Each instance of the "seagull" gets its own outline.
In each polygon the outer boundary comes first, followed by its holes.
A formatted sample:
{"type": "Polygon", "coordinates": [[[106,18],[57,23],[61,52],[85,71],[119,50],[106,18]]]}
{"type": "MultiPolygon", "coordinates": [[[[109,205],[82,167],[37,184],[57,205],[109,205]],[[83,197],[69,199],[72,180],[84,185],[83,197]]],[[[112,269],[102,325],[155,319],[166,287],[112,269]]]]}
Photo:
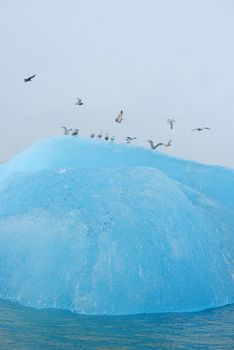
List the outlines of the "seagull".
{"type": "Polygon", "coordinates": [[[106,141],[109,140],[109,137],[107,132],[105,138],[106,141]]]}
{"type": "Polygon", "coordinates": [[[67,135],[65,136],[69,135],[69,132],[73,130],[71,128],[69,129],[64,126],[62,127],[64,130],[64,135],[67,135]]]}
{"type": "Polygon", "coordinates": [[[102,132],[101,132],[97,135],[100,140],[102,137],[102,132]]]}
{"type": "Polygon", "coordinates": [[[81,99],[82,98],[78,98],[77,96],[77,103],[76,101],[75,105],[83,105],[84,104],[81,99]]]}
{"type": "Polygon", "coordinates": [[[166,147],[167,147],[171,146],[172,140],[173,139],[170,139],[167,144],[163,145],[166,147]]]}
{"type": "Polygon", "coordinates": [[[89,135],[91,136],[89,137],[94,138],[95,137],[95,133],[93,133],[89,135]]]}
{"type": "Polygon", "coordinates": [[[174,119],[169,119],[168,118],[167,123],[169,123],[170,127],[170,129],[173,129],[174,124],[173,126],[173,124],[177,121],[174,119]]]}
{"type": "Polygon", "coordinates": [[[201,128],[197,128],[190,130],[193,131],[198,131],[199,132],[203,130],[211,130],[211,129],[207,127],[203,127],[201,128]]]}
{"type": "Polygon", "coordinates": [[[123,119],[123,112],[122,109],[117,117],[116,116],[115,122],[121,123],[123,119]]]}
{"type": "Polygon", "coordinates": [[[74,130],[71,135],[76,137],[78,135],[79,131],[79,129],[74,129],[74,130]]]}
{"type": "Polygon", "coordinates": [[[35,78],[36,75],[35,74],[29,77],[24,79],[25,84],[26,82],[30,82],[33,78],[35,78]]]}
{"type": "Polygon", "coordinates": [[[156,143],[158,144],[154,145],[152,140],[148,140],[148,142],[149,142],[152,149],[155,149],[160,146],[163,146],[164,144],[160,142],[161,143],[156,143]]]}
{"type": "Polygon", "coordinates": [[[129,143],[133,140],[137,140],[137,138],[135,137],[131,137],[127,136],[126,139],[127,143],[129,143]]]}

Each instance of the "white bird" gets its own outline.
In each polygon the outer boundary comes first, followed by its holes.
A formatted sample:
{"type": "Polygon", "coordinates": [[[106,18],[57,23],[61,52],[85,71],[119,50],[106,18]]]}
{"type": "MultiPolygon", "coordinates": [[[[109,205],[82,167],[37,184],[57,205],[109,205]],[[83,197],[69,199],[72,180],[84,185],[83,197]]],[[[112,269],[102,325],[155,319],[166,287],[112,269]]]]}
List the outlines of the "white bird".
{"type": "Polygon", "coordinates": [[[117,117],[116,116],[115,122],[121,123],[123,119],[123,112],[122,109],[117,117]]]}
{"type": "Polygon", "coordinates": [[[79,131],[79,129],[74,129],[74,130],[71,135],[76,137],[78,135],[79,131]]]}
{"type": "Polygon", "coordinates": [[[170,129],[173,129],[174,123],[177,121],[174,119],[169,119],[168,118],[167,123],[169,123],[170,127],[170,129]]]}
{"type": "Polygon", "coordinates": [[[148,142],[149,142],[152,149],[155,149],[159,147],[159,146],[163,146],[165,144],[161,143],[162,142],[155,144],[157,145],[154,145],[152,140],[148,140],[148,142]]]}
{"type": "Polygon", "coordinates": [[[65,136],[69,135],[69,132],[72,131],[72,128],[68,129],[68,128],[64,126],[62,127],[64,130],[64,135],[67,135],[65,136]]]}
{"type": "Polygon", "coordinates": [[[75,105],[83,105],[84,104],[81,99],[82,98],[78,98],[77,96],[77,103],[76,101],[75,105]]]}
{"type": "Polygon", "coordinates": [[[171,146],[172,140],[173,139],[170,139],[167,144],[163,145],[166,147],[167,147],[171,146]]]}
{"type": "Polygon", "coordinates": [[[199,132],[205,130],[212,130],[208,127],[203,127],[201,128],[197,128],[190,130],[193,131],[198,131],[199,132]]]}

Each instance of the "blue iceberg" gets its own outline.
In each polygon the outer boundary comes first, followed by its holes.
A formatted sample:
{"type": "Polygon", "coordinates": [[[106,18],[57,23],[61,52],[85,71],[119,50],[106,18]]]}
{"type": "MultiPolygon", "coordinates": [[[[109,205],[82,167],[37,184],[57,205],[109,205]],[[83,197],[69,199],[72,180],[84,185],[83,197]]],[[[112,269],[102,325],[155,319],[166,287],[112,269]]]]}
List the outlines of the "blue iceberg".
{"type": "Polygon", "coordinates": [[[86,314],[123,314],[196,311],[234,303],[234,171],[223,167],[204,165],[171,157],[159,152],[129,145],[112,144],[102,141],[68,137],[55,137],[36,143],[15,157],[7,164],[0,166],[0,298],[7,300],[13,300],[25,305],[40,308],[60,308],[86,314]]]}

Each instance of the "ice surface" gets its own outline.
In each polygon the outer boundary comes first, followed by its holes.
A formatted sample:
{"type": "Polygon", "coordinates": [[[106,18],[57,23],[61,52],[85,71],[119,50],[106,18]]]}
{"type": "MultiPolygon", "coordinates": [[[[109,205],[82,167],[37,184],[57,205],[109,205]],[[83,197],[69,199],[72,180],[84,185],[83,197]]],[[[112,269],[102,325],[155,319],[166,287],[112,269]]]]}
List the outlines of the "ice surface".
{"type": "Polygon", "coordinates": [[[26,305],[37,307],[55,307],[88,314],[125,314],[149,312],[194,311],[234,303],[234,171],[226,168],[203,165],[170,157],[156,151],[133,146],[112,144],[102,141],[68,137],[60,137],[38,142],[14,158],[6,165],[0,167],[0,298],[14,300],[26,305]]]}

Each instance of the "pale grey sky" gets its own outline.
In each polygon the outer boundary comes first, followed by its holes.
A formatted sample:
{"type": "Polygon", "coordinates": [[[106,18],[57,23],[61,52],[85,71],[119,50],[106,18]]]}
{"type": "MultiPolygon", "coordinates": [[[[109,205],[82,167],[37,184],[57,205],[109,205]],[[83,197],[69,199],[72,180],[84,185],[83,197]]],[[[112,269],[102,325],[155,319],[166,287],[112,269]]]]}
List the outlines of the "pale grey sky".
{"type": "Polygon", "coordinates": [[[0,161],[5,161],[29,145],[35,140],[62,134],[62,125],[81,129],[81,135],[102,131],[124,137],[128,135],[139,137],[146,146],[145,140],[150,138],[158,142],[173,139],[173,147],[162,150],[172,155],[197,161],[234,167],[234,46],[233,42],[234,26],[234,2],[229,0],[58,0],[0,0],[0,41],[1,45],[0,66],[1,75],[0,88],[1,97],[0,110],[1,121],[0,136],[0,161]],[[190,129],[201,126],[208,126],[213,130],[197,134],[191,133],[190,129]],[[176,119],[175,131],[171,134],[166,121],[169,116],[176,119]],[[114,121],[115,117],[123,108],[125,120],[118,126],[114,121]],[[37,75],[33,82],[25,84],[23,78],[35,73],[37,75]],[[83,98],[85,105],[78,108],[74,104],[77,96],[83,98]]]}

